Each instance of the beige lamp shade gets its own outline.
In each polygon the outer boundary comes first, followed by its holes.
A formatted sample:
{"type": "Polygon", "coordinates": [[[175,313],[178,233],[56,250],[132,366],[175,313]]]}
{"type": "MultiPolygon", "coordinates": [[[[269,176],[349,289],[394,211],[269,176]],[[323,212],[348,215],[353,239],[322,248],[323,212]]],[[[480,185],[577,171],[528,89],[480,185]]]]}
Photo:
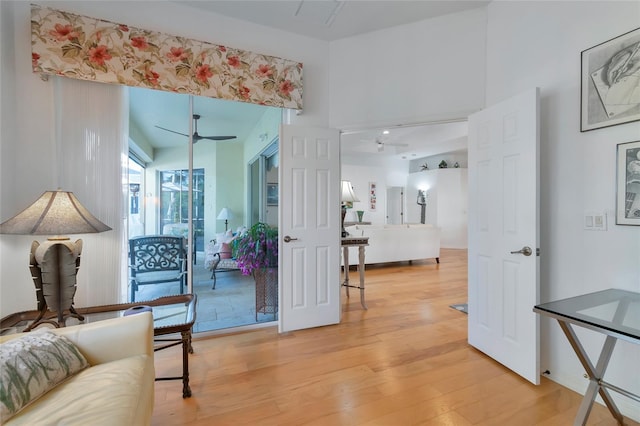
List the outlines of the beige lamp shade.
{"type": "Polygon", "coordinates": [[[18,214],[0,225],[0,234],[41,235],[62,235],[105,232],[112,229],[93,216],[79,201],[72,192],[59,191],[48,191],[42,194],[34,203],[18,214]]]}
{"type": "Polygon", "coordinates": [[[358,202],[360,201],[354,192],[350,181],[341,181],[341,201],[344,202],[358,202]]]}

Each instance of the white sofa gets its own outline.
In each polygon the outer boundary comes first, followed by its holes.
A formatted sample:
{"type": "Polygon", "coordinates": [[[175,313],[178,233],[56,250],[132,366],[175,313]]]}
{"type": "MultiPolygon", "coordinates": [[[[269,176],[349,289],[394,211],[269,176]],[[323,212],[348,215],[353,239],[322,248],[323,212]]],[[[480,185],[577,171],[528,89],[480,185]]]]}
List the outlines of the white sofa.
{"type": "MultiPolygon", "coordinates": [[[[346,227],[345,230],[352,236],[364,236],[369,237],[368,245],[365,249],[365,264],[432,259],[439,263],[440,251],[440,228],[427,224],[404,224],[402,225],[357,225],[346,227]]],[[[357,265],[359,261],[357,247],[350,247],[349,252],[349,265],[357,265]]],[[[344,259],[340,262],[344,264],[344,259]]]]}
{"type": "MultiPolygon", "coordinates": [[[[66,379],[28,405],[8,420],[4,425],[80,425],[84,426],[111,425],[150,425],[154,402],[154,383],[155,377],[153,343],[153,318],[150,312],[50,330],[55,334],[64,336],[72,342],[86,359],[88,367],[66,379]]],[[[9,335],[0,337],[0,349],[11,340],[34,332],[9,335]]]]}

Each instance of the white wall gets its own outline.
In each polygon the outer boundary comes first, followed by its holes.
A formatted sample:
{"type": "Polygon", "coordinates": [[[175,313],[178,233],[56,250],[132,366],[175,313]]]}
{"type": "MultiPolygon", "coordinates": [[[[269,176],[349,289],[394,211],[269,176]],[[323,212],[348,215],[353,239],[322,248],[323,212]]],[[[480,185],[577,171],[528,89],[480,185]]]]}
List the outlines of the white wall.
{"type": "Polygon", "coordinates": [[[330,71],[331,79],[330,122],[332,127],[342,128],[414,123],[447,118],[461,118],[482,107],[484,103],[486,8],[479,8],[468,11],[379,31],[332,42],[330,50],[330,71]]]}
{"type": "MultiPolygon", "coordinates": [[[[224,221],[216,219],[218,214],[223,207],[228,207],[234,213],[234,218],[228,221],[228,229],[236,230],[239,226],[244,225],[243,214],[247,208],[246,204],[246,200],[242,195],[246,186],[246,163],[243,162],[243,146],[237,143],[229,143],[225,144],[218,144],[215,160],[216,165],[215,182],[215,194],[214,213],[215,224],[213,224],[214,233],[210,233],[209,227],[206,227],[205,234],[205,243],[215,237],[215,233],[223,232],[225,229],[224,221]]],[[[206,202],[205,210],[208,214],[208,202],[206,202]]]]}
{"type": "Polygon", "coordinates": [[[409,174],[405,193],[407,201],[406,223],[420,223],[421,215],[421,206],[416,203],[419,188],[427,188],[427,195],[425,217],[425,223],[432,224],[441,228],[441,248],[464,249],[468,247],[467,227],[468,195],[467,186],[468,176],[466,168],[453,168],[437,169],[427,170],[409,174]]]}
{"type": "MultiPolygon", "coordinates": [[[[30,6],[28,2],[0,1],[0,39],[2,70],[0,107],[1,111],[0,206],[0,221],[6,220],[27,206],[56,180],[56,165],[51,160],[55,151],[54,135],[53,85],[31,72],[31,51],[30,6]]],[[[292,124],[328,126],[328,43],[290,34],[249,23],[219,16],[173,2],[159,1],[132,2],[50,1],[46,6],[110,21],[229,46],[303,62],[305,70],[304,114],[292,116],[292,124]]],[[[35,308],[35,294],[28,268],[28,255],[32,237],[2,235],[0,242],[0,315],[35,308]]],[[[112,279],[94,275],[91,285],[112,285],[112,279]]],[[[80,281],[79,286],[88,284],[80,281]]]]}
{"type": "Polygon", "coordinates": [[[364,210],[364,214],[363,221],[375,224],[386,224],[386,188],[395,186],[404,187],[406,184],[408,165],[408,161],[371,161],[364,165],[357,159],[342,158],[341,179],[351,181],[354,191],[360,202],[354,202],[353,208],[348,210],[344,221],[357,221],[356,210],[364,210]],[[376,182],[377,189],[376,200],[376,211],[371,211],[369,207],[369,198],[368,194],[370,182],[376,182]]]}
{"type": "MultiPolygon", "coordinates": [[[[640,123],[631,123],[584,133],[580,133],[580,52],[586,49],[638,27],[640,20],[640,2],[492,2],[488,8],[487,69],[487,105],[492,104],[535,86],[541,90],[541,301],[548,301],[613,287],[640,291],[640,227],[615,225],[615,160],[616,144],[640,139],[640,123]],[[584,231],[583,216],[587,210],[607,212],[608,228],[606,232],[584,231]]],[[[588,383],[582,376],[584,372],[557,323],[543,318],[541,335],[542,355],[541,370],[549,369],[553,380],[582,393],[588,383]]],[[[620,342],[615,350],[608,369],[607,380],[640,395],[640,346],[620,342]]],[[[596,333],[579,329],[578,333],[591,355],[597,354],[603,338],[596,333]]],[[[615,397],[626,415],[640,421],[640,406],[628,399],[615,397]]]]}

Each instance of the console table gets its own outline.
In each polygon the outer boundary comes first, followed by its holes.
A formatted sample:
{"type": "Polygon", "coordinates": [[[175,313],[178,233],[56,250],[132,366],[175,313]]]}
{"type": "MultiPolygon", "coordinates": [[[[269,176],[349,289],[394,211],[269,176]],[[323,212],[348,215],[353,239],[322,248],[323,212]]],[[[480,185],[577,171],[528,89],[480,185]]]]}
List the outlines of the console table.
{"type": "Polygon", "coordinates": [[[621,339],[634,343],[640,343],[640,293],[616,289],[606,290],[538,305],[533,308],[536,313],[556,319],[587,373],[590,382],[575,419],[574,425],[585,425],[598,392],[611,413],[619,424],[623,425],[623,418],[608,391],[611,390],[640,402],[640,396],[634,394],[604,381],[603,378],[617,339],[621,339]],[[605,334],[606,338],[598,360],[595,366],[589,358],[573,329],[572,324],[605,334]]]}
{"type": "MultiPolygon", "coordinates": [[[[183,370],[181,376],[156,378],[156,380],[183,380],[183,398],[190,397],[188,353],[194,353],[191,344],[191,330],[196,318],[196,294],[184,294],[183,295],[167,296],[147,301],[80,308],[75,310],[85,318],[82,322],[74,318],[68,319],[66,325],[74,325],[123,316],[128,309],[142,305],[151,306],[152,310],[154,327],[154,341],[160,344],[155,346],[154,351],[160,350],[182,344],[183,370]],[[168,335],[180,333],[180,338],[174,338],[168,335]]],[[[0,320],[0,335],[22,332],[37,318],[39,311],[23,311],[6,316],[0,320]]],[[[48,311],[46,318],[55,317],[56,313],[48,311]]]]}
{"type": "Polygon", "coordinates": [[[349,226],[358,225],[370,225],[373,223],[369,221],[355,222],[349,221],[345,221],[344,224],[345,227],[349,226]]]}
{"type": "Polygon", "coordinates": [[[346,288],[347,297],[349,297],[349,288],[356,288],[360,290],[360,298],[361,304],[364,309],[368,309],[365,302],[365,278],[364,274],[365,268],[365,247],[368,246],[368,237],[343,237],[341,240],[341,245],[343,249],[344,269],[344,281],[342,285],[346,288]],[[359,259],[358,272],[359,270],[359,286],[354,286],[349,283],[349,247],[358,247],[359,259]]]}

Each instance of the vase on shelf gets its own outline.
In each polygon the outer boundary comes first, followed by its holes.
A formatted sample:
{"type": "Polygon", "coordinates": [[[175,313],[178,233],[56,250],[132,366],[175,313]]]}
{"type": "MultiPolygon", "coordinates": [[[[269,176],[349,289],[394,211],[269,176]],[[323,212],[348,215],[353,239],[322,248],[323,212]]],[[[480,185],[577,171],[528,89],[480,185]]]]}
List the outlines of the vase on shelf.
{"type": "Polygon", "coordinates": [[[362,222],[363,220],[364,211],[363,211],[360,210],[356,211],[358,222],[362,222]]]}

